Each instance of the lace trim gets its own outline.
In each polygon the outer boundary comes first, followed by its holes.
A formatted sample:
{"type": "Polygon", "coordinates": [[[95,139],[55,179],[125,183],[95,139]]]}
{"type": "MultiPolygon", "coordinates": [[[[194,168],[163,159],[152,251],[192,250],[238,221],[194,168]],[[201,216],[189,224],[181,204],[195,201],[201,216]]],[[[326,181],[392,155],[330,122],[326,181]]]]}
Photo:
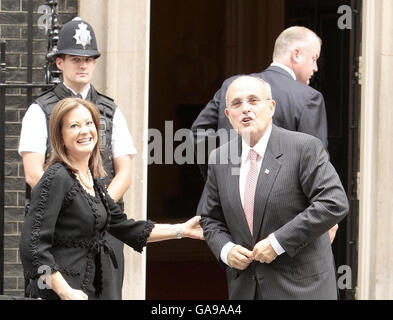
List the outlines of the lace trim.
{"type": "Polygon", "coordinates": [[[101,295],[102,291],[103,283],[102,272],[101,255],[99,254],[101,250],[101,245],[99,239],[103,238],[102,237],[99,228],[100,221],[101,215],[94,204],[99,204],[100,202],[99,195],[97,194],[98,190],[96,187],[96,180],[94,180],[94,189],[97,197],[94,197],[87,192],[83,187],[79,181],[78,181],[75,176],[75,180],[78,187],[79,191],[84,197],[87,201],[90,207],[95,220],[95,225],[94,229],[96,234],[96,237],[87,243],[82,241],[81,243],[84,245],[88,245],[89,251],[87,258],[86,268],[85,272],[85,276],[81,285],[82,290],[86,290],[89,284],[93,282],[93,284],[96,290],[95,294],[97,296],[101,295]],[[94,264],[96,267],[95,274],[93,280],[93,268],[94,264]]]}
{"type": "Polygon", "coordinates": [[[94,184],[96,188],[95,189],[97,197],[100,197],[103,204],[105,208],[108,213],[107,216],[107,220],[104,228],[106,231],[110,223],[111,217],[111,216],[109,213],[109,205],[106,196],[107,192],[105,188],[102,184],[102,183],[95,179],[94,180],[94,184]]]}
{"type": "Polygon", "coordinates": [[[151,221],[152,220],[147,220],[143,232],[138,236],[137,241],[136,248],[135,246],[134,250],[140,253],[142,252],[147,243],[147,239],[149,236],[154,226],[155,222],[151,221]]]}
{"type": "MultiPolygon", "coordinates": [[[[101,201],[97,198],[99,197],[94,197],[87,192],[86,191],[79,182],[78,180],[77,182],[77,188],[78,188],[80,193],[81,193],[88,203],[89,206],[95,219],[95,223],[94,230],[97,232],[95,233],[99,232],[100,218],[102,218],[101,214],[99,212],[94,204],[99,204],[100,202],[101,201]]],[[[94,189],[97,195],[97,190],[95,186],[94,189]]]]}
{"type": "Polygon", "coordinates": [[[93,270],[94,262],[94,254],[90,252],[87,256],[87,261],[86,265],[85,274],[84,278],[82,282],[81,289],[86,292],[90,283],[92,283],[93,270]]]}
{"type": "MultiPolygon", "coordinates": [[[[149,236],[154,226],[155,222],[151,221],[152,220],[147,220],[143,232],[138,236],[137,241],[136,248],[135,246],[134,250],[140,253],[142,252],[147,243],[147,239],[149,236]]],[[[106,198],[107,191],[106,190],[102,185],[101,183],[95,183],[96,186],[100,196],[107,211],[109,212],[109,206],[108,202],[106,198]]],[[[108,214],[107,225],[105,226],[105,230],[107,230],[107,226],[109,225],[111,216],[112,215],[108,214]]]]}
{"type": "Polygon", "coordinates": [[[102,233],[91,239],[75,239],[68,237],[61,237],[55,236],[53,245],[54,247],[77,248],[83,248],[87,249],[93,253],[95,254],[101,252],[101,248],[108,248],[106,241],[103,238],[104,233],[102,233]]]}
{"type": "MultiPolygon", "coordinates": [[[[90,205],[90,203],[94,203],[98,204],[100,201],[98,197],[99,196],[93,196],[86,191],[81,184],[78,179],[75,178],[77,177],[74,177],[77,187],[79,190],[83,195],[89,202],[90,205]]],[[[96,193],[96,188],[94,185],[94,187],[96,193]]]]}
{"type": "Polygon", "coordinates": [[[110,250],[106,243],[103,239],[103,234],[101,234],[100,238],[86,239],[79,240],[67,237],[55,237],[54,242],[54,246],[70,248],[84,248],[88,250],[86,267],[85,272],[84,278],[82,282],[82,287],[86,289],[91,282],[93,281],[93,284],[96,290],[95,293],[97,297],[101,295],[103,286],[102,269],[101,257],[100,253],[102,248],[104,248],[104,252],[108,254],[110,250]],[[94,280],[93,278],[93,269],[94,263],[96,267],[94,276],[94,280]]]}
{"type": "Polygon", "coordinates": [[[58,163],[48,168],[43,177],[42,188],[38,204],[34,222],[33,222],[31,234],[31,241],[29,247],[29,251],[32,257],[32,263],[34,267],[38,268],[41,264],[38,255],[39,247],[40,231],[46,205],[49,199],[49,188],[51,187],[52,181],[55,176],[57,172],[62,166],[60,163],[58,163]]]}
{"type": "Polygon", "coordinates": [[[69,192],[65,195],[64,200],[64,206],[68,206],[74,199],[78,193],[78,187],[77,183],[74,182],[74,183],[71,188],[69,192]]]}
{"type": "MultiPolygon", "coordinates": [[[[80,272],[77,270],[70,267],[62,266],[56,265],[58,264],[54,264],[49,266],[50,270],[51,270],[51,274],[58,271],[62,274],[73,277],[79,276],[80,272]]],[[[35,280],[39,278],[42,275],[44,275],[44,273],[38,274],[37,272],[31,271],[25,271],[23,276],[27,279],[35,280]]]]}
{"type": "Polygon", "coordinates": [[[68,237],[61,237],[55,236],[53,244],[53,246],[71,248],[84,248],[89,249],[92,245],[92,243],[96,240],[94,239],[89,239],[79,240],[68,237]]]}

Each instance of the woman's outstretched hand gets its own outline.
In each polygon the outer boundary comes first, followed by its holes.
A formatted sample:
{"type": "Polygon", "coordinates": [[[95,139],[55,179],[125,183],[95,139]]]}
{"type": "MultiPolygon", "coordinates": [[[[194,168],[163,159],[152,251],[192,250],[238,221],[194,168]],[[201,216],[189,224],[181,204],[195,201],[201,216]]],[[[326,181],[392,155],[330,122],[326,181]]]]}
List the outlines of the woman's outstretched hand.
{"type": "Polygon", "coordinates": [[[201,218],[200,216],[196,216],[181,224],[182,228],[181,232],[183,237],[186,237],[194,239],[204,240],[203,231],[203,230],[200,225],[199,222],[201,218]]]}
{"type": "Polygon", "coordinates": [[[172,239],[189,238],[201,240],[204,240],[203,234],[203,230],[199,224],[200,216],[195,216],[183,223],[173,224],[155,224],[146,242],[152,242],[168,240],[172,239]]]}

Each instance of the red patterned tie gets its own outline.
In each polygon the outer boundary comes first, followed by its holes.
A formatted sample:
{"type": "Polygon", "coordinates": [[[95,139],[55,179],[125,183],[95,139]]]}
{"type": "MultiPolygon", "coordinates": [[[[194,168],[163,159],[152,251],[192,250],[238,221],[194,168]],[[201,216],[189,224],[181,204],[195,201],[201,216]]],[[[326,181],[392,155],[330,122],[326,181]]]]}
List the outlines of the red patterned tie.
{"type": "Polygon", "coordinates": [[[250,148],[249,156],[250,160],[250,168],[248,173],[245,187],[244,204],[244,210],[246,218],[251,234],[252,236],[253,230],[253,218],[254,204],[255,192],[257,183],[258,175],[257,159],[258,155],[257,152],[250,148]]]}

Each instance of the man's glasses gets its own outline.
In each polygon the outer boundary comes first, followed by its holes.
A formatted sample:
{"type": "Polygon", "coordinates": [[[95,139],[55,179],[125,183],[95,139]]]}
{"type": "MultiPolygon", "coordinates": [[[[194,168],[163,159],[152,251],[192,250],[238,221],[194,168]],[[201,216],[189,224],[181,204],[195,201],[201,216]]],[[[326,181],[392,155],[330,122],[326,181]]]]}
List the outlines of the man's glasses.
{"type": "Polygon", "coordinates": [[[236,109],[242,106],[243,103],[246,103],[252,106],[256,106],[260,105],[263,101],[272,100],[270,99],[260,99],[259,97],[253,96],[251,96],[245,99],[234,99],[230,104],[230,108],[235,109],[236,109]]]}

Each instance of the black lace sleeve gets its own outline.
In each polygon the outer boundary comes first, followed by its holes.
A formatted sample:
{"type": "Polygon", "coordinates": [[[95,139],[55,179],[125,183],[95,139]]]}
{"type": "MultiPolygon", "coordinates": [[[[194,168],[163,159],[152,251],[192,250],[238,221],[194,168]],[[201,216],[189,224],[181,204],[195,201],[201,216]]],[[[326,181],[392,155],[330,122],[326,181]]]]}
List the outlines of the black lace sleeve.
{"type": "Polygon", "coordinates": [[[102,200],[109,213],[109,221],[108,232],[138,252],[142,252],[144,246],[146,246],[147,240],[154,226],[154,222],[150,220],[140,220],[128,219],[126,215],[114,201],[109,195],[106,190],[101,183],[97,183],[100,190],[102,200]]]}
{"type": "Polygon", "coordinates": [[[26,216],[20,239],[20,253],[25,275],[28,278],[37,278],[40,274],[57,271],[57,266],[53,256],[50,251],[52,245],[57,219],[62,206],[64,196],[72,185],[72,181],[65,167],[61,163],[56,163],[49,167],[32,191],[31,203],[30,208],[26,216]]]}
{"type": "Polygon", "coordinates": [[[112,224],[109,226],[108,231],[114,236],[123,242],[131,247],[136,251],[140,253],[147,244],[147,240],[154,226],[154,222],[150,220],[145,221],[143,220],[136,221],[133,219],[129,219],[118,223],[112,224]]]}

